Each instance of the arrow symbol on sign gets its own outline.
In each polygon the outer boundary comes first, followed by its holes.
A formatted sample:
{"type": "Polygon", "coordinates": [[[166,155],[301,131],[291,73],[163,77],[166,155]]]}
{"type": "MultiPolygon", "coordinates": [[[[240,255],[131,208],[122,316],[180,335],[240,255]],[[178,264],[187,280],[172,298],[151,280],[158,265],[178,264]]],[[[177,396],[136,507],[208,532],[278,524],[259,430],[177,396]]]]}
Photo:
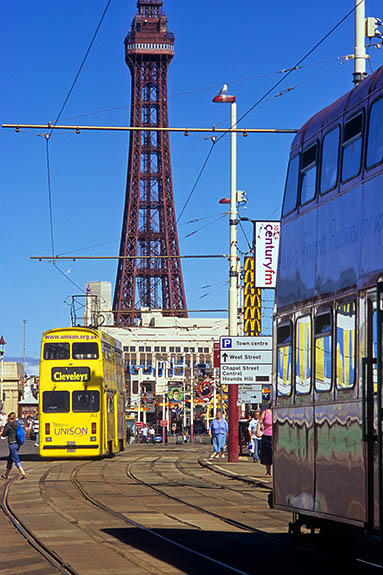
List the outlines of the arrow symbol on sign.
{"type": "Polygon", "coordinates": [[[224,353],[222,356],[225,362],[226,362],[228,355],[227,353],[224,353]]]}

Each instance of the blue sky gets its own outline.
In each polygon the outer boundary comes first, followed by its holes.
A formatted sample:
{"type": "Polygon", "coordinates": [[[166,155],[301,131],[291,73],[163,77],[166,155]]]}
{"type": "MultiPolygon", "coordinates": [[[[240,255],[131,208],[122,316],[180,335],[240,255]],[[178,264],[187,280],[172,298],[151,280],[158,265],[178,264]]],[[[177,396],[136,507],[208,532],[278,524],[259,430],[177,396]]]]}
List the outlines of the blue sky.
{"type": "MultiPolygon", "coordinates": [[[[212,99],[224,82],[237,98],[239,117],[246,112],[282,77],[281,70],[292,67],[354,6],[354,0],[324,1],[320,4],[308,2],[265,2],[222,0],[164,0],[170,31],[175,33],[175,58],[168,69],[170,126],[181,127],[229,126],[229,106],[213,104],[212,99]]],[[[23,322],[26,318],[26,353],[29,358],[38,358],[42,331],[70,323],[68,300],[83,289],[86,281],[106,280],[115,283],[116,261],[60,262],[61,273],[50,264],[30,260],[31,256],[51,255],[51,245],[45,141],[44,136],[32,131],[21,133],[0,129],[1,242],[1,311],[0,332],[6,340],[5,360],[23,356],[23,322]]],[[[20,0],[0,4],[2,31],[0,39],[2,89],[0,95],[0,123],[44,123],[55,120],[89,44],[107,0],[20,0]]],[[[49,144],[51,174],[54,250],[56,254],[87,255],[118,255],[126,181],[128,135],[119,133],[56,133],[49,144]]],[[[136,0],[113,0],[59,123],[103,125],[129,125],[130,116],[130,73],[124,61],[124,40],[136,11],[136,0]]],[[[338,59],[354,52],[354,25],[352,16],[305,61],[302,68],[292,74],[238,125],[244,128],[298,128],[313,114],[352,87],[353,63],[338,59]]],[[[227,253],[229,226],[219,199],[229,195],[229,138],[217,144],[178,226],[181,253],[227,253]]],[[[252,135],[238,140],[238,188],[248,193],[248,205],[241,215],[255,219],[279,218],[291,135],[252,135]]],[[[189,309],[227,308],[228,263],[224,260],[187,260],[182,265],[189,309]]],[[[171,150],[176,213],[180,214],[212,143],[203,136],[171,135],[171,150]]],[[[379,0],[366,0],[366,16],[383,16],[379,0]]],[[[372,47],[369,70],[381,66],[383,52],[372,47]]],[[[240,237],[239,249],[248,250],[246,237],[240,237]]],[[[251,224],[244,224],[248,240],[251,236],[251,224]]]]}

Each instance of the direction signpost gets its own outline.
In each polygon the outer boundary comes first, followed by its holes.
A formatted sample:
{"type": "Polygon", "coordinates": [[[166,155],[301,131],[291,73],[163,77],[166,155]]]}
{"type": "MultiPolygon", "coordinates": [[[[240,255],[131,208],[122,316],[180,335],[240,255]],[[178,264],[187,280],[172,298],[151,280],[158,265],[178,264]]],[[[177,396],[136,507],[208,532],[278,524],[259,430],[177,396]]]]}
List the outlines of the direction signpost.
{"type": "Polygon", "coordinates": [[[239,385],[239,402],[244,403],[262,403],[262,387],[265,385],[271,385],[272,379],[272,336],[265,336],[245,337],[237,336],[235,337],[221,337],[220,342],[220,372],[221,384],[234,385],[239,385]]]}

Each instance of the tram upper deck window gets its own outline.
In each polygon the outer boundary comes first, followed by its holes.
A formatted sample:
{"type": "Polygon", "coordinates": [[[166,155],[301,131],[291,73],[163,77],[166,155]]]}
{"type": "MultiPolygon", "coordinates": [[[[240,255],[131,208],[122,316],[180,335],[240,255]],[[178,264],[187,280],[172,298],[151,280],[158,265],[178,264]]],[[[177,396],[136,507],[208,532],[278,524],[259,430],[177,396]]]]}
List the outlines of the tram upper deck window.
{"type": "Polygon", "coordinates": [[[320,193],[324,194],[335,188],[337,181],[339,154],[340,130],[339,126],[329,132],[324,136],[322,148],[321,176],[320,185],[320,193]]]}
{"type": "Polygon", "coordinates": [[[362,147],[363,127],[363,113],[360,113],[345,123],[343,138],[342,181],[344,182],[359,174],[361,166],[362,147]]]}
{"type": "Polygon", "coordinates": [[[100,394],[98,390],[77,390],[72,392],[72,412],[98,412],[100,408],[100,394]]]}
{"type": "Polygon", "coordinates": [[[43,413],[69,413],[69,391],[43,391],[43,413]]]}
{"type": "Polygon", "coordinates": [[[277,392],[279,396],[287,396],[291,394],[292,374],[292,327],[290,323],[279,326],[277,330],[277,392]]]}
{"type": "Polygon", "coordinates": [[[94,342],[83,342],[81,343],[73,343],[72,350],[72,359],[99,359],[99,354],[98,343],[94,342]]]}
{"type": "Polygon", "coordinates": [[[311,386],[311,317],[307,315],[298,319],[296,323],[296,335],[295,358],[295,385],[297,394],[305,394],[310,392],[311,386]]]}
{"type": "Polygon", "coordinates": [[[44,347],[43,356],[44,360],[64,360],[70,358],[70,343],[59,342],[61,343],[44,343],[44,347]]]}
{"type": "Polygon", "coordinates": [[[332,315],[330,310],[329,312],[318,314],[315,319],[314,329],[315,351],[315,389],[320,392],[331,390],[332,384],[332,315]]]}
{"type": "Polygon", "coordinates": [[[380,98],[373,103],[370,110],[368,133],[367,151],[366,158],[366,167],[370,168],[382,162],[383,158],[383,98],[380,98]]]}
{"type": "Polygon", "coordinates": [[[283,209],[282,213],[284,217],[285,216],[292,212],[296,208],[297,204],[298,187],[299,165],[299,155],[297,155],[291,159],[289,164],[286,181],[283,209]]]}
{"type": "Polygon", "coordinates": [[[355,351],[356,329],[356,305],[354,301],[348,303],[339,305],[337,309],[336,324],[336,380],[338,389],[345,389],[353,387],[355,382],[355,351]]]}
{"type": "Polygon", "coordinates": [[[316,192],[317,166],[317,157],[318,145],[314,144],[304,151],[302,155],[301,167],[300,171],[301,177],[301,187],[300,202],[302,206],[312,200],[315,196],[316,192]]]}

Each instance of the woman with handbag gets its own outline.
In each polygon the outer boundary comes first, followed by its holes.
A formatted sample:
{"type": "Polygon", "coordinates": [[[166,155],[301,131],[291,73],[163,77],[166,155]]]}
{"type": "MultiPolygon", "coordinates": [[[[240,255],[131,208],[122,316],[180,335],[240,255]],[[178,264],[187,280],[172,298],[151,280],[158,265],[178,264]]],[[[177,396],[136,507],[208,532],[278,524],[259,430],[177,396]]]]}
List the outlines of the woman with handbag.
{"type": "Polygon", "coordinates": [[[18,452],[19,448],[19,443],[17,440],[17,432],[18,424],[16,420],[16,412],[11,412],[8,416],[7,422],[4,427],[2,434],[2,438],[8,437],[9,453],[5,473],[0,476],[4,479],[8,479],[9,474],[14,462],[20,473],[20,479],[23,479],[27,476],[21,464],[20,459],[18,452]]]}
{"type": "Polygon", "coordinates": [[[266,477],[271,477],[272,453],[272,415],[271,402],[268,408],[262,411],[258,423],[256,436],[261,439],[261,462],[266,468],[266,477]]]}

